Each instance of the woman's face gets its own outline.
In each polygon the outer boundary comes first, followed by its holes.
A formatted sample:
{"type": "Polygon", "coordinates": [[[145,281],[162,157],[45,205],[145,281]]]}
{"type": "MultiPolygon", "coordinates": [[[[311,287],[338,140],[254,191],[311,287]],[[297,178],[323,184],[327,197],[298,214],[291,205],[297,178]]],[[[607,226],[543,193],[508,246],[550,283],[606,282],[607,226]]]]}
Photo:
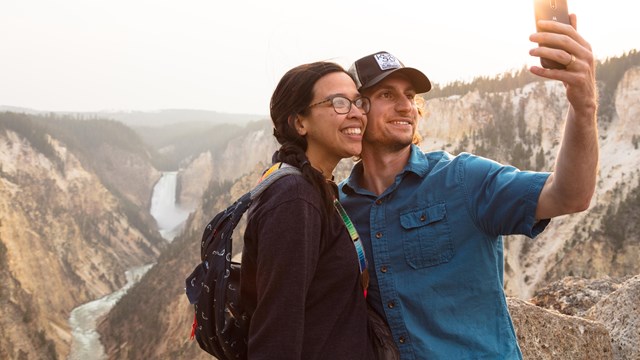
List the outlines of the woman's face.
{"type": "Polygon", "coordinates": [[[296,123],[296,129],[300,135],[305,136],[307,141],[307,156],[314,167],[329,176],[339,161],[343,158],[359,155],[362,148],[362,136],[364,132],[367,119],[362,110],[352,103],[349,112],[345,114],[338,114],[334,109],[332,101],[321,102],[337,95],[344,97],[352,101],[358,99],[360,95],[352,79],[345,72],[334,72],[324,76],[317,81],[314,87],[314,95],[310,104],[317,104],[309,108],[306,116],[299,115],[296,123]]]}

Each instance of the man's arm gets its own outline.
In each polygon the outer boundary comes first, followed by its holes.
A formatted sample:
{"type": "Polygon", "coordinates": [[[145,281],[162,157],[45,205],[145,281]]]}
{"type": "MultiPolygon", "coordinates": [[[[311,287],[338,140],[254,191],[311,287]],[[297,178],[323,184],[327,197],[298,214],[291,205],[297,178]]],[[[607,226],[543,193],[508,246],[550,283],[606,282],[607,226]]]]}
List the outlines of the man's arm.
{"type": "Polygon", "coordinates": [[[548,179],[541,192],[536,214],[536,219],[546,219],[561,215],[582,211],[587,209],[595,189],[599,154],[597,121],[596,117],[597,107],[597,90],[595,82],[595,65],[591,47],[576,31],[576,15],[570,14],[572,26],[550,21],[541,21],[537,24],[542,32],[531,35],[530,40],[533,42],[546,44],[551,47],[541,46],[530,51],[531,56],[544,57],[568,65],[565,70],[547,69],[535,66],[530,69],[533,74],[543,77],[562,81],[565,85],[567,98],[570,103],[564,133],[554,171],[548,179]]]}

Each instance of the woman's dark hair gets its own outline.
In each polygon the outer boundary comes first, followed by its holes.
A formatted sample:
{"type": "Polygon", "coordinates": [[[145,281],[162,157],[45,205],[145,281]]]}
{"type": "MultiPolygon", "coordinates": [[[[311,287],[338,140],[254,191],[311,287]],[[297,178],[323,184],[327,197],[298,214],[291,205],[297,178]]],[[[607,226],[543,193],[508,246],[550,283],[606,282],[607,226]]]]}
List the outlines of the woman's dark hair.
{"type": "Polygon", "coordinates": [[[306,115],[309,111],[309,106],[314,96],[314,86],[319,79],[328,74],[336,72],[346,72],[340,65],[330,62],[315,62],[298,66],[288,71],[279,82],[271,98],[270,107],[270,113],[274,128],[274,135],[281,146],[276,155],[275,160],[284,162],[299,168],[305,178],[319,191],[328,214],[333,208],[333,200],[336,195],[334,187],[326,181],[325,176],[310,165],[305,153],[308,145],[305,137],[298,134],[294,123],[297,115],[306,115]]]}

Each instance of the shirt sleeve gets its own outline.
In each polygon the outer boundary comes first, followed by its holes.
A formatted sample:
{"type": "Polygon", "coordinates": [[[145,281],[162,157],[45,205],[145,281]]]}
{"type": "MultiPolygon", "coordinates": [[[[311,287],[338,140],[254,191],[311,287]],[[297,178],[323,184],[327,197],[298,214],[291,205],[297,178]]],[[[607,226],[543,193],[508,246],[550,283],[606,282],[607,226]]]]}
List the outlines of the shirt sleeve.
{"type": "Polygon", "coordinates": [[[486,233],[494,236],[518,234],[534,237],[543,231],[550,220],[536,221],[535,215],[540,193],[550,173],[543,172],[521,171],[511,166],[505,166],[491,160],[471,155],[467,155],[458,165],[459,174],[458,178],[464,190],[467,201],[468,210],[479,228],[486,233]]]}
{"type": "Polygon", "coordinates": [[[256,308],[252,318],[249,333],[249,359],[300,359],[303,347],[304,331],[304,321],[307,292],[314,275],[319,258],[322,229],[321,215],[316,208],[303,199],[293,199],[283,203],[263,214],[258,221],[256,286],[257,294],[256,308]]]}

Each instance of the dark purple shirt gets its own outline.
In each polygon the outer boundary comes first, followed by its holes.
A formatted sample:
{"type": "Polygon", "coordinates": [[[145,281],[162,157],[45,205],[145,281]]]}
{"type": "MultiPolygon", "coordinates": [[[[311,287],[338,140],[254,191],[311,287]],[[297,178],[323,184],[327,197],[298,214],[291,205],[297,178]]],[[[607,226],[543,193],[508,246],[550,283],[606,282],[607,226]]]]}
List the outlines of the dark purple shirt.
{"type": "Polygon", "coordinates": [[[324,216],[320,195],[303,176],[287,176],[273,183],[251,207],[245,237],[245,244],[242,257],[241,291],[245,309],[252,315],[249,336],[248,350],[250,359],[372,359],[373,355],[367,334],[367,308],[361,285],[356,252],[345,226],[335,210],[324,216]]]}

